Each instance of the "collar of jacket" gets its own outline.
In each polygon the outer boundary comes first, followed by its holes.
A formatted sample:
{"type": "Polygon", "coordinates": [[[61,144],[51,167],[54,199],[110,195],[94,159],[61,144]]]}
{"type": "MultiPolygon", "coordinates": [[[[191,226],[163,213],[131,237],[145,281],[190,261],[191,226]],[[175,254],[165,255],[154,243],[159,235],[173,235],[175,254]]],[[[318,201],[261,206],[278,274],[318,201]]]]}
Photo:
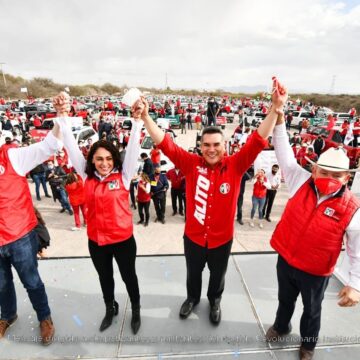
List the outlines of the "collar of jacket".
{"type": "Polygon", "coordinates": [[[104,176],[102,176],[95,170],[94,174],[97,179],[101,182],[105,181],[107,181],[105,182],[114,180],[112,175],[120,173],[119,172],[117,168],[114,168],[110,173],[104,176]]]}

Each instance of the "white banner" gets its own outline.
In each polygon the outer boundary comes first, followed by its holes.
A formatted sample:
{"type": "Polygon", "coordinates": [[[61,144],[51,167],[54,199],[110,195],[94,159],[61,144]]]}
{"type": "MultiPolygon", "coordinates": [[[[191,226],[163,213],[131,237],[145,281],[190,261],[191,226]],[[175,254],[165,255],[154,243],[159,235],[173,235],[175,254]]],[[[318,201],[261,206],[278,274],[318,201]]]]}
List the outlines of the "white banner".
{"type": "Polygon", "coordinates": [[[24,87],[20,89],[20,92],[24,93],[28,93],[26,92],[28,91],[26,87],[24,87]]]}

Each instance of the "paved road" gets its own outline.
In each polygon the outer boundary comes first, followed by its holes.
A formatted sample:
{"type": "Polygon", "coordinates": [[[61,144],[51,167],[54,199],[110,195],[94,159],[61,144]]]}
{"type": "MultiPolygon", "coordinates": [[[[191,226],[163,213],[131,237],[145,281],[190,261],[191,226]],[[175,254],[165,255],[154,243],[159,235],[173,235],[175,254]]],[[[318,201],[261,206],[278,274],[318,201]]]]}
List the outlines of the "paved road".
{"type": "MultiPolygon", "coordinates": [[[[34,202],[43,215],[49,229],[51,236],[51,245],[46,252],[48,257],[88,256],[86,227],[76,233],[70,230],[74,223],[73,217],[66,213],[62,214],[59,213],[60,207],[58,203],[54,203],[53,200],[43,197],[41,201],[37,201],[35,197],[34,184],[30,184],[34,202]]],[[[166,211],[166,225],[154,223],[155,211],[152,203],[150,209],[150,224],[146,229],[141,225],[135,225],[139,218],[136,210],[134,212],[134,234],[137,242],[138,250],[138,254],[176,254],[183,253],[183,247],[182,238],[184,227],[184,218],[179,215],[172,217],[171,200],[168,192],[166,211]]],[[[252,184],[247,182],[245,193],[243,210],[244,218],[244,226],[235,223],[234,240],[232,250],[234,252],[265,251],[272,250],[269,244],[269,240],[279,218],[288,197],[285,185],[281,188],[276,197],[271,218],[273,221],[271,223],[264,221],[264,228],[260,229],[257,225],[254,229],[249,226],[249,219],[251,206],[252,184]]],[[[177,142],[186,149],[195,145],[196,130],[188,130],[186,134],[180,134],[180,130],[175,130],[178,136],[177,142]]],[[[226,139],[229,139],[237,124],[228,124],[225,133],[226,139]]]]}

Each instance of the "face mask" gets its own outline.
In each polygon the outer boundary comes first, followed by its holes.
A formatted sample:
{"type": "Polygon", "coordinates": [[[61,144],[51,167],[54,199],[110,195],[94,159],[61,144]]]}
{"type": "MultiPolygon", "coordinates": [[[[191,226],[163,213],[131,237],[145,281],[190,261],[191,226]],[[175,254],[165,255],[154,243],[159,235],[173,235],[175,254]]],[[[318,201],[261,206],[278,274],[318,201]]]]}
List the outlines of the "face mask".
{"type": "Polygon", "coordinates": [[[338,180],[331,178],[318,178],[314,180],[315,185],[320,193],[326,195],[328,195],[336,192],[342,188],[343,184],[343,183],[338,180]]]}
{"type": "Polygon", "coordinates": [[[277,171],[274,171],[273,169],[272,174],[275,175],[276,175],[277,171]]]}

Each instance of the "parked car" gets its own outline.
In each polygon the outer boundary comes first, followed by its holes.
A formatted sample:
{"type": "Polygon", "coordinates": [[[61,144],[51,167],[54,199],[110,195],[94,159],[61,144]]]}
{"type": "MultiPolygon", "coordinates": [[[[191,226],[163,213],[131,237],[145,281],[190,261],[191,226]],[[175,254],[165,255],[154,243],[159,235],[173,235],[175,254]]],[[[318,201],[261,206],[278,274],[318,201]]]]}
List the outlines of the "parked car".
{"type": "Polygon", "coordinates": [[[342,147],[346,152],[350,160],[350,167],[355,169],[358,165],[360,157],[360,148],[347,145],[344,145],[340,133],[342,129],[338,127],[334,127],[330,130],[327,130],[325,126],[317,127],[313,126],[308,129],[307,133],[304,133],[300,135],[303,140],[307,142],[312,142],[320,135],[324,136],[325,144],[325,148],[322,150],[324,151],[331,147],[336,147],[334,148],[342,147]]]}
{"type": "Polygon", "coordinates": [[[72,131],[77,143],[79,144],[80,141],[84,141],[86,144],[86,141],[90,138],[92,139],[92,143],[94,143],[99,140],[98,134],[97,133],[92,127],[88,126],[85,126],[72,131]]]}
{"type": "Polygon", "coordinates": [[[38,103],[40,104],[33,104],[24,106],[24,110],[26,114],[27,119],[30,119],[33,115],[37,115],[43,119],[56,117],[56,112],[54,109],[50,109],[49,107],[44,104],[38,103]]]}
{"type": "Polygon", "coordinates": [[[311,116],[312,118],[313,116],[310,112],[306,111],[293,111],[292,113],[293,119],[291,122],[291,126],[294,127],[298,127],[301,121],[305,118],[310,120],[311,116]]]}
{"type": "Polygon", "coordinates": [[[245,126],[247,127],[251,126],[254,127],[258,127],[258,126],[266,116],[268,114],[265,114],[261,112],[254,112],[250,114],[252,115],[245,115],[243,118],[244,123],[245,121],[245,126]]]}
{"type": "MultiPolygon", "coordinates": [[[[150,152],[153,147],[154,143],[150,136],[149,135],[145,135],[141,143],[141,148],[140,153],[147,153],[150,158],[150,152]]],[[[176,166],[172,163],[170,159],[161,152],[160,162],[161,166],[161,173],[165,173],[176,166]]],[[[174,133],[165,131],[166,132],[170,135],[173,141],[176,142],[173,134],[174,133]]],[[[139,167],[142,164],[141,159],[139,159],[139,167]]]]}

